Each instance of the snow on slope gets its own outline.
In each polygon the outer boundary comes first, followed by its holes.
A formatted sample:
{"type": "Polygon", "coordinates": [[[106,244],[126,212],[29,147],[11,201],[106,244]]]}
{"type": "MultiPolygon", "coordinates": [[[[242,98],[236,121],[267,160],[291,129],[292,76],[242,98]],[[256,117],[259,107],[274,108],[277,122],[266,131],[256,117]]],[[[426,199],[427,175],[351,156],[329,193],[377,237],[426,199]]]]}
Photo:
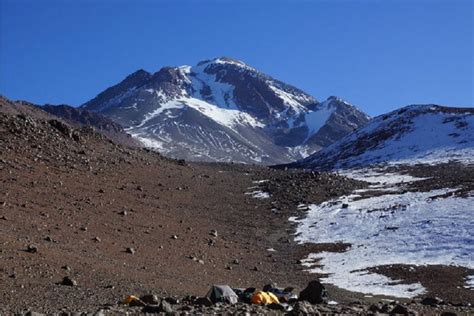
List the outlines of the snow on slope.
{"type": "Polygon", "coordinates": [[[474,109],[451,108],[432,105],[425,106],[410,106],[376,118],[330,146],[295,165],[300,167],[322,169],[339,169],[365,166],[382,163],[401,164],[434,163],[453,160],[469,163],[474,163],[474,109]]]}
{"type": "MultiPolygon", "coordinates": [[[[377,294],[411,298],[426,292],[420,283],[405,284],[376,273],[367,271],[368,268],[384,265],[400,264],[421,265],[453,265],[474,268],[474,262],[472,256],[474,252],[474,223],[471,218],[474,211],[474,196],[463,198],[451,196],[442,199],[437,196],[454,191],[453,189],[443,189],[426,192],[393,193],[403,188],[402,182],[421,180],[406,176],[390,174],[381,174],[373,170],[365,169],[355,173],[354,178],[375,183],[369,189],[384,192],[380,196],[361,198],[357,191],[349,196],[345,196],[317,205],[310,205],[306,217],[302,219],[290,218],[297,226],[295,241],[302,243],[331,243],[340,242],[352,244],[346,252],[325,252],[309,255],[303,263],[311,272],[328,274],[323,280],[342,288],[368,294],[377,294]],[[378,182],[386,183],[381,186],[378,182]]],[[[351,176],[351,172],[346,172],[345,176],[351,176]]]]}
{"type": "Polygon", "coordinates": [[[264,74],[240,61],[223,57],[200,62],[194,66],[165,67],[153,74],[143,71],[137,71],[118,84],[105,90],[96,97],[83,105],[84,108],[107,116],[127,128],[128,132],[148,146],[155,148],[172,157],[195,160],[220,161],[227,161],[274,164],[285,163],[299,159],[328,145],[367,121],[366,115],[338,99],[331,98],[321,104],[307,93],[264,74]],[[324,130],[318,142],[318,132],[324,130]]]}
{"type": "Polygon", "coordinates": [[[309,111],[305,113],[305,122],[308,127],[309,131],[308,138],[317,133],[326,123],[330,117],[336,109],[332,104],[330,100],[326,100],[319,105],[318,109],[313,111],[309,111]]]}
{"type": "Polygon", "coordinates": [[[246,125],[254,127],[263,127],[263,124],[258,121],[254,118],[246,113],[235,109],[229,109],[221,108],[207,102],[191,97],[183,97],[171,100],[163,104],[155,110],[145,115],[145,117],[140,124],[134,127],[133,129],[142,127],[150,120],[160,115],[167,110],[174,109],[181,109],[185,107],[190,107],[195,109],[225,127],[232,129],[238,124],[242,125],[246,125]]]}

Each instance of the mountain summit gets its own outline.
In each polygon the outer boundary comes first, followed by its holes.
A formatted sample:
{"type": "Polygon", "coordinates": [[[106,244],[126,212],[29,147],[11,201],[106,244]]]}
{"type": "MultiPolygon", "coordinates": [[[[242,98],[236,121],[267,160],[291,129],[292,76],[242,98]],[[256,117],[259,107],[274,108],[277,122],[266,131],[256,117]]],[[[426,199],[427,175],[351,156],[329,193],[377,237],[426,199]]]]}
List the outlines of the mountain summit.
{"type": "Polygon", "coordinates": [[[283,163],[302,158],[331,144],[368,121],[368,116],[350,104],[336,97],[331,97],[320,103],[312,96],[297,88],[275,79],[238,60],[224,57],[200,62],[195,66],[165,67],[153,74],[142,70],[135,72],[116,85],[107,89],[81,107],[90,111],[99,112],[126,127],[128,132],[148,146],[156,149],[168,156],[193,160],[216,161],[230,161],[248,163],[283,163]]]}

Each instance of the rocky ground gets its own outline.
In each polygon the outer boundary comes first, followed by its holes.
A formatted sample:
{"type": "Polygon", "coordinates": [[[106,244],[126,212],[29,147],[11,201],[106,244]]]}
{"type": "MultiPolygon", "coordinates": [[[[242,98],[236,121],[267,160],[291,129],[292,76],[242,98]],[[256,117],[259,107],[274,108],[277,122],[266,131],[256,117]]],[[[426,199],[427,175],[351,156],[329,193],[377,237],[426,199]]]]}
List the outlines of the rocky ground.
{"type": "MultiPolygon", "coordinates": [[[[143,307],[132,307],[119,304],[128,295],[155,294],[160,300],[167,297],[173,311],[212,313],[221,312],[267,312],[271,309],[244,304],[206,307],[196,306],[183,298],[203,296],[212,284],[227,284],[238,288],[257,287],[272,282],[284,287],[293,286],[298,292],[315,276],[309,275],[298,262],[316,247],[344,247],[344,245],[295,245],[292,240],[293,228],[287,219],[298,211],[295,206],[301,202],[318,202],[366,187],[365,183],[326,173],[309,173],[298,171],[273,170],[263,167],[226,164],[201,164],[170,160],[147,150],[118,146],[88,128],[74,128],[37,110],[15,112],[3,104],[0,113],[0,313],[18,313],[30,310],[43,313],[108,311],[112,313],[140,312],[143,307]],[[258,191],[269,192],[269,198],[259,198],[258,191]]],[[[303,303],[296,310],[326,313],[371,313],[377,311],[372,305],[381,301],[378,311],[390,312],[398,303],[387,304],[383,297],[366,298],[362,295],[327,286],[330,298],[340,304],[314,306],[303,303]]],[[[445,304],[433,308],[418,302],[405,306],[414,311],[434,313],[443,311],[472,312],[471,307],[445,304]]],[[[441,299],[452,301],[449,295],[441,299]]]]}

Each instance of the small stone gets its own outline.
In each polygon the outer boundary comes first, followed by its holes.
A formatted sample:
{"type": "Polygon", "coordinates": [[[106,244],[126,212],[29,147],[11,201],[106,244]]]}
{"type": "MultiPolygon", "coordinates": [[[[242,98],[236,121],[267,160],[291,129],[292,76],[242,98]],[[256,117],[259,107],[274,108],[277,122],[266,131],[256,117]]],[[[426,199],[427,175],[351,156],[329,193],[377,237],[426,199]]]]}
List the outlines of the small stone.
{"type": "Polygon", "coordinates": [[[381,305],[379,304],[372,304],[369,308],[368,310],[375,313],[381,311],[381,305]]]}
{"type": "Polygon", "coordinates": [[[311,310],[310,305],[308,302],[300,301],[293,306],[293,309],[290,314],[293,315],[309,315],[311,310]]]}
{"type": "Polygon", "coordinates": [[[446,312],[443,312],[439,315],[442,316],[456,316],[458,315],[454,312],[448,311],[444,311],[446,312]]]}
{"type": "Polygon", "coordinates": [[[210,235],[214,237],[218,237],[218,234],[216,230],[211,230],[210,233],[210,235]]]}
{"type": "Polygon", "coordinates": [[[165,300],[163,300],[159,306],[159,308],[162,310],[159,312],[169,313],[173,313],[173,309],[170,303],[165,300]]]}
{"type": "Polygon", "coordinates": [[[444,303],[443,300],[437,297],[425,297],[420,303],[423,305],[435,306],[440,305],[444,303]]]}
{"type": "Polygon", "coordinates": [[[54,242],[54,240],[49,236],[48,236],[44,238],[45,241],[50,242],[54,242]]]}
{"type": "Polygon", "coordinates": [[[137,189],[139,191],[143,191],[143,187],[141,186],[137,186],[136,190],[137,189]]]}
{"type": "Polygon", "coordinates": [[[178,237],[177,235],[172,235],[171,238],[175,240],[179,238],[178,237]]]}
{"type": "Polygon", "coordinates": [[[160,300],[159,299],[156,295],[150,294],[142,296],[140,298],[144,303],[154,305],[158,305],[160,304],[160,300]]]}
{"type": "Polygon", "coordinates": [[[253,269],[253,271],[259,271],[258,267],[256,265],[253,269]]]}
{"type": "Polygon", "coordinates": [[[380,312],[383,313],[389,313],[391,309],[390,305],[389,304],[385,304],[380,308],[380,312]]]}
{"type": "Polygon", "coordinates": [[[128,212],[125,210],[124,210],[120,212],[119,215],[126,216],[128,215],[128,212]]]}
{"type": "Polygon", "coordinates": [[[198,297],[194,302],[195,305],[204,306],[209,307],[213,305],[212,301],[209,298],[205,297],[198,297]]]}
{"type": "Polygon", "coordinates": [[[204,265],[205,262],[201,259],[197,261],[199,262],[197,263],[204,265]]]}
{"type": "Polygon", "coordinates": [[[174,297],[167,297],[163,299],[165,300],[165,301],[171,304],[175,305],[180,303],[180,300],[178,298],[174,297]]]}
{"type": "Polygon", "coordinates": [[[29,311],[24,314],[26,316],[44,316],[45,314],[38,313],[33,311],[29,311]]]}
{"type": "Polygon", "coordinates": [[[236,265],[239,265],[240,263],[238,259],[234,259],[233,263],[236,265]]]}
{"type": "Polygon", "coordinates": [[[78,285],[76,280],[70,278],[66,276],[67,277],[64,277],[61,283],[61,285],[70,286],[76,286],[78,285]]]}
{"type": "Polygon", "coordinates": [[[162,312],[160,306],[161,305],[145,305],[147,306],[143,307],[142,312],[143,313],[157,314],[162,312]]]}
{"type": "Polygon", "coordinates": [[[272,310],[281,310],[281,311],[285,310],[285,307],[282,305],[277,303],[273,303],[268,305],[267,304],[267,308],[271,309],[272,310]]]}
{"type": "Polygon", "coordinates": [[[93,241],[97,242],[101,242],[101,239],[100,238],[96,236],[96,237],[93,238],[93,241]]]}
{"type": "Polygon", "coordinates": [[[71,271],[72,270],[70,266],[64,265],[66,266],[62,266],[61,269],[63,269],[67,271],[71,271]]]}
{"type": "Polygon", "coordinates": [[[394,314],[409,315],[410,313],[409,309],[407,307],[397,304],[390,312],[390,314],[394,314]]]}
{"type": "Polygon", "coordinates": [[[35,245],[28,245],[27,250],[27,252],[32,253],[37,253],[38,251],[38,247],[35,245]]]}
{"type": "Polygon", "coordinates": [[[133,254],[135,254],[136,250],[135,249],[131,247],[127,247],[126,249],[126,253],[133,254]]]}

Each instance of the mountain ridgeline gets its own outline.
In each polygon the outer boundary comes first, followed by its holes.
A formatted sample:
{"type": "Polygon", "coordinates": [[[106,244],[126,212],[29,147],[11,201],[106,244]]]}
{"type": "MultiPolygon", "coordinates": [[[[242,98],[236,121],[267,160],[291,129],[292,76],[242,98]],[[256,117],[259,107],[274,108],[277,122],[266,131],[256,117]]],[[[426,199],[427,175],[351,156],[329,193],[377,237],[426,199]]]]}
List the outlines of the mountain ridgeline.
{"type": "Polygon", "coordinates": [[[165,67],[153,74],[143,70],[135,72],[116,85],[109,88],[81,106],[82,109],[101,114],[125,127],[126,131],[142,142],[145,146],[153,148],[168,156],[190,160],[268,164],[285,163],[301,159],[331,144],[369,121],[369,117],[354,106],[336,97],[331,97],[321,103],[301,90],[273,78],[240,61],[229,58],[217,58],[212,60],[202,61],[195,66],[165,67]]]}

